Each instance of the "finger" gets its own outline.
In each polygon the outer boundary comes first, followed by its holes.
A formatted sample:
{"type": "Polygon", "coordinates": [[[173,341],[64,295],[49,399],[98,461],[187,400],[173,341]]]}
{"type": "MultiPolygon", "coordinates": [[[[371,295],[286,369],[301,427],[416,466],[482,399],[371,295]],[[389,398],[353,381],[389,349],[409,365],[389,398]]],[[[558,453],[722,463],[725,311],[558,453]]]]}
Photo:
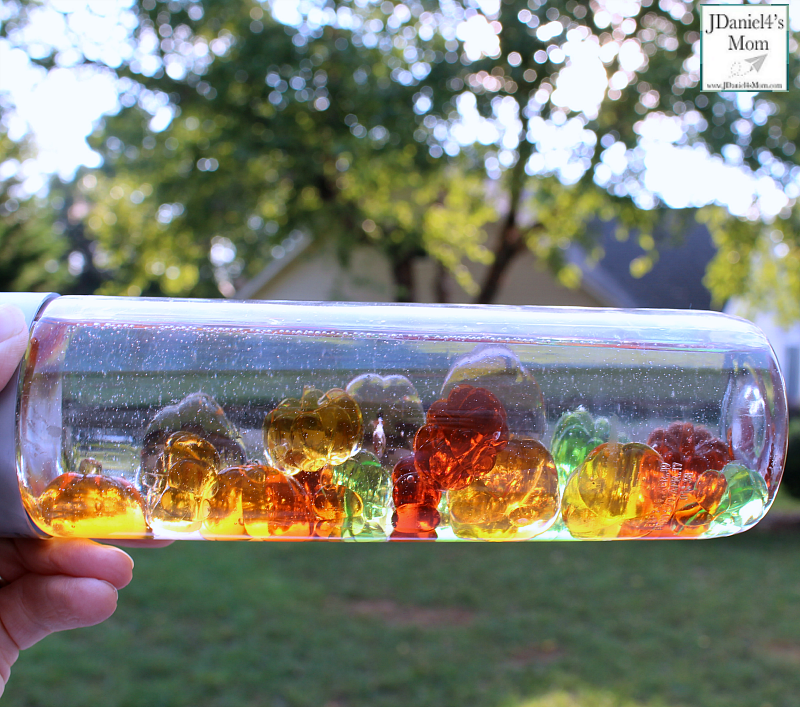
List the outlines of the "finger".
{"type": "Polygon", "coordinates": [[[7,663],[6,658],[15,658],[13,649],[24,650],[54,632],[94,625],[103,621],[112,615],[117,606],[117,589],[107,582],[95,579],[28,574],[0,591],[0,638],[7,637],[5,641],[0,640],[0,660],[7,663]]]}
{"type": "Polygon", "coordinates": [[[159,548],[171,545],[175,541],[168,539],[143,539],[139,540],[135,539],[129,540],[101,540],[100,542],[117,547],[138,548],[159,548]]]}
{"type": "Polygon", "coordinates": [[[23,313],[16,307],[9,305],[1,305],[0,310],[0,389],[5,387],[19,364],[28,342],[28,328],[23,313]]]}
{"type": "Polygon", "coordinates": [[[0,545],[0,577],[7,582],[13,582],[28,573],[43,575],[64,575],[81,578],[92,578],[105,581],[119,589],[127,585],[132,580],[133,560],[129,555],[119,548],[101,544],[85,539],[62,539],[55,538],[47,540],[21,539],[6,541],[0,545]]]}
{"type": "Polygon", "coordinates": [[[96,624],[108,618],[115,611],[117,600],[117,589],[102,580],[55,576],[44,577],[31,574],[0,590],[0,679],[0,696],[9,678],[11,669],[21,650],[34,644],[52,632],[96,624]]]}

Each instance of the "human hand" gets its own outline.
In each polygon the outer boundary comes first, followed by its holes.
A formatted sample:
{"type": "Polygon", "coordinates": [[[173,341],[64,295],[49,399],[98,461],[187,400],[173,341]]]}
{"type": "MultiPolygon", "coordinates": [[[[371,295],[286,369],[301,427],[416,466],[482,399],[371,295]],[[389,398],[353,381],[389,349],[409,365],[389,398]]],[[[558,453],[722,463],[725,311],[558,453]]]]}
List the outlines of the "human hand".
{"type": "MultiPolygon", "coordinates": [[[[82,539],[0,539],[0,657],[0,695],[9,677],[10,670],[19,653],[53,632],[97,624],[108,618],[116,608],[118,590],[131,582],[133,561],[123,550],[82,539]]],[[[27,346],[28,329],[22,313],[14,307],[0,305],[0,391],[12,376],[27,346]]],[[[13,440],[0,440],[0,443],[12,444],[13,440]]]]}
{"type": "Polygon", "coordinates": [[[0,391],[4,388],[12,376],[18,365],[27,346],[28,340],[28,328],[23,314],[18,308],[8,305],[1,305],[0,310],[0,391]]]}
{"type": "Polygon", "coordinates": [[[26,539],[0,539],[0,643],[0,696],[9,678],[11,668],[19,653],[53,632],[94,625],[110,617],[116,608],[117,591],[128,584],[132,577],[133,561],[123,550],[84,539],[53,539],[46,540],[26,539]]]}

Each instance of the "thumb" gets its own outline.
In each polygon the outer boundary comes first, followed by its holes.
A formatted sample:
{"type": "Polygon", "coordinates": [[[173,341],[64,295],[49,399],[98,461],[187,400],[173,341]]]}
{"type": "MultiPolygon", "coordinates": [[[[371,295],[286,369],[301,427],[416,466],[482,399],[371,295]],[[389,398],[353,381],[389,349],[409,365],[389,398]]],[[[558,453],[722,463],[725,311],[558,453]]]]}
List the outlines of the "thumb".
{"type": "Polygon", "coordinates": [[[23,313],[16,307],[9,305],[1,305],[0,310],[0,390],[5,387],[19,364],[28,342],[28,328],[23,313]]]}
{"type": "Polygon", "coordinates": [[[61,576],[43,576],[28,574],[0,590],[0,696],[9,677],[11,669],[21,650],[27,648],[53,632],[97,624],[109,617],[115,611],[117,600],[117,589],[109,583],[98,579],[61,576]]]}

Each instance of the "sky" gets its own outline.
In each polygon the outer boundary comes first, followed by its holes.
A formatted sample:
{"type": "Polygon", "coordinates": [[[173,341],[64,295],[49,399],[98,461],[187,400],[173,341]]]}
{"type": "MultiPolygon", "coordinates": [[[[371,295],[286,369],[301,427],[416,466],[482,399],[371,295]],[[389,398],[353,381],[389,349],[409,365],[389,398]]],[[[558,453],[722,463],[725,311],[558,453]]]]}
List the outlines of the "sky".
{"type": "MultiPolygon", "coordinates": [[[[136,21],[129,9],[132,0],[46,0],[22,36],[16,37],[34,55],[48,46],[57,47],[56,68],[48,72],[30,63],[27,53],[0,39],[0,99],[12,108],[6,124],[12,138],[32,137],[39,154],[18,167],[28,193],[44,193],[48,176],[55,173],[67,181],[80,166],[99,167],[101,158],[87,146],[86,138],[103,115],[115,113],[120,107],[113,72],[75,66],[79,56],[73,49],[76,43],[87,58],[100,60],[112,67],[137,54],[143,64],[149,59],[146,48],[137,50],[129,38],[136,21]]],[[[619,143],[601,146],[603,160],[596,173],[598,183],[611,183],[633,159],[645,168],[642,184],[631,184],[629,193],[640,207],[652,208],[656,196],[676,209],[721,202],[739,216],[774,218],[800,191],[795,184],[784,190],[770,174],[750,175],[738,168],[735,151],[724,158],[710,157],[702,146],[684,146],[678,142],[690,114],[680,119],[654,114],[640,124],[641,146],[632,154],[619,143]]],[[[591,118],[604,94],[608,76],[603,61],[610,50],[619,54],[622,70],[610,78],[612,87],[622,87],[644,59],[635,42],[623,41],[602,48],[578,30],[568,34],[559,60],[566,63],[550,100],[564,111],[551,122],[533,117],[528,126],[528,137],[538,148],[526,170],[532,175],[555,170],[565,182],[576,181],[588,166],[588,159],[567,159],[577,144],[592,148],[595,139],[581,115],[591,118]]],[[[497,145],[497,153],[486,162],[490,177],[511,163],[522,123],[516,100],[497,101],[494,123],[479,116],[473,94],[465,91],[458,103],[461,120],[452,127],[443,146],[448,153],[475,142],[497,145]]],[[[492,23],[498,9],[498,0],[474,0],[484,13],[456,19],[449,29],[471,59],[499,53],[496,23],[492,23]]],[[[272,0],[271,9],[277,20],[294,25],[301,20],[295,0],[272,0]]],[[[536,31],[545,38],[561,33],[561,25],[556,22],[540,25],[536,31]]],[[[166,127],[171,116],[165,108],[156,117],[156,127],[166,127]]],[[[625,12],[626,0],[604,0],[617,11],[625,12]]],[[[0,164],[0,179],[17,166],[0,164]]],[[[342,21],[341,17],[328,18],[319,10],[317,21],[342,21]]],[[[751,94],[739,94],[740,102],[752,101],[751,94]]]]}
{"type": "Polygon", "coordinates": [[[44,188],[47,176],[54,173],[68,180],[80,166],[95,167],[100,165],[100,156],[89,148],[86,139],[101,116],[119,111],[115,81],[111,72],[75,66],[80,58],[73,47],[76,42],[87,57],[101,59],[112,66],[120,64],[129,48],[128,33],[134,18],[124,10],[130,3],[126,0],[49,0],[44,7],[33,12],[32,23],[14,42],[28,46],[31,55],[46,55],[49,46],[59,49],[56,59],[57,67],[49,72],[31,63],[27,53],[7,41],[0,39],[0,101],[12,108],[7,118],[8,135],[16,141],[28,135],[36,144],[37,158],[22,165],[26,191],[34,193],[44,188]],[[69,23],[65,22],[64,15],[56,10],[69,10],[69,23]]]}

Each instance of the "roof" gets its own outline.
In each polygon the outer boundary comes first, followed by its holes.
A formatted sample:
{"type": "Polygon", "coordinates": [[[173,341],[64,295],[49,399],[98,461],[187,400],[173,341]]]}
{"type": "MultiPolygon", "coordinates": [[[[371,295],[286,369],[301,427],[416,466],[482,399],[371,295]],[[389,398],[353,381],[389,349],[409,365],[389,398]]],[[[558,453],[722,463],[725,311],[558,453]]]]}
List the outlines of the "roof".
{"type": "Polygon", "coordinates": [[[602,230],[600,241],[606,255],[595,265],[589,265],[578,248],[571,248],[567,256],[582,268],[584,288],[613,306],[624,307],[693,309],[711,309],[711,294],[703,283],[706,268],[716,251],[711,235],[705,226],[693,220],[687,220],[688,227],[683,233],[675,235],[665,222],[656,227],[653,235],[659,255],[652,269],[642,277],[636,278],[630,272],[630,261],[647,253],[638,243],[637,234],[633,233],[625,240],[617,240],[615,223],[597,220],[592,227],[602,230]]]}
{"type": "MultiPolygon", "coordinates": [[[[617,238],[617,224],[613,221],[596,220],[588,227],[598,232],[598,240],[604,251],[604,257],[597,263],[589,263],[585,252],[578,246],[572,245],[566,253],[568,260],[578,266],[583,274],[581,288],[596,301],[606,306],[628,308],[711,309],[711,294],[703,284],[706,267],[716,251],[710,233],[704,225],[682,215],[667,213],[652,233],[658,256],[651,270],[642,277],[634,277],[630,270],[630,262],[647,253],[638,243],[638,233],[632,232],[625,241],[617,238]],[[684,226],[683,230],[677,233],[677,225],[684,226]]],[[[266,285],[308,253],[313,239],[306,234],[295,233],[282,244],[277,257],[270,261],[258,275],[241,285],[235,296],[236,300],[255,297],[266,285]]]]}

